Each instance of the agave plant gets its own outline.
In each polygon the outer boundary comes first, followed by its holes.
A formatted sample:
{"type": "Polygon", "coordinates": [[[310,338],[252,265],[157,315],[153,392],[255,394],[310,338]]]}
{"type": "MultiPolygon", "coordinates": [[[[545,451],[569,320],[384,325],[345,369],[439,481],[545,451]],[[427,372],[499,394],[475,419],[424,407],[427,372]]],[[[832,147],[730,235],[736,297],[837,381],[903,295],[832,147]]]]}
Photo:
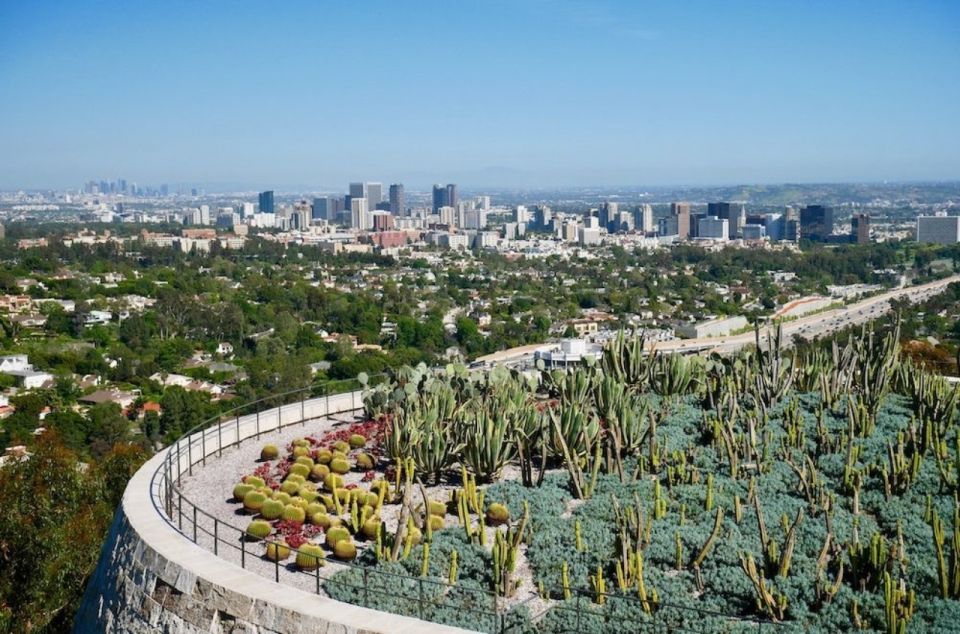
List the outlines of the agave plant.
{"type": "Polygon", "coordinates": [[[645,347],[646,341],[644,336],[627,337],[622,329],[616,336],[608,342],[603,351],[601,367],[605,375],[609,376],[634,390],[642,391],[649,385],[651,364],[649,356],[645,354],[645,347]]]}
{"type": "Polygon", "coordinates": [[[471,408],[463,411],[458,424],[461,442],[463,443],[462,460],[467,469],[481,482],[490,482],[498,477],[503,467],[516,456],[516,446],[509,434],[509,424],[504,417],[495,417],[482,408],[471,408]]]}

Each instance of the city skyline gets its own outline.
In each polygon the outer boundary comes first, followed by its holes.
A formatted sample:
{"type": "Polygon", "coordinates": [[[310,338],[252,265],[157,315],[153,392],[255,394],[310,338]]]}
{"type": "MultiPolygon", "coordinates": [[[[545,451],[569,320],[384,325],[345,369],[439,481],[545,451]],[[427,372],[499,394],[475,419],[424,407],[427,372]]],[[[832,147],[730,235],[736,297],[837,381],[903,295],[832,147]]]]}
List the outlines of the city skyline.
{"type": "Polygon", "coordinates": [[[953,110],[960,96],[957,5],[937,2],[758,6],[745,3],[677,7],[620,2],[580,3],[544,0],[468,7],[431,3],[317,7],[293,2],[278,8],[210,3],[135,7],[109,2],[88,6],[12,3],[0,8],[0,76],[9,94],[0,104],[1,188],[72,188],[93,175],[120,175],[141,183],[181,182],[245,184],[250,187],[328,186],[364,176],[421,187],[434,182],[457,182],[466,187],[528,187],[819,182],[943,181],[960,178],[960,130],[953,110]],[[359,18],[380,28],[375,46],[355,47],[349,26],[359,18]],[[434,91],[430,80],[441,77],[444,90],[434,91]]]}

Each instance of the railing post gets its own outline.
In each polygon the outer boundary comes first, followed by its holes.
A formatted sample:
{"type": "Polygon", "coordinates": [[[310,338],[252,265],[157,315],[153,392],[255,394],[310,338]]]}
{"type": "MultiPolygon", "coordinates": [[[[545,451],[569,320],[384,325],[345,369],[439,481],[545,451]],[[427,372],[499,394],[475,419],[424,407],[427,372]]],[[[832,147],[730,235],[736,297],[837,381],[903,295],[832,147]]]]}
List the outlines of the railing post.
{"type": "Polygon", "coordinates": [[[364,601],[364,607],[370,607],[369,603],[368,594],[368,569],[365,565],[363,568],[363,579],[364,601]]]}
{"type": "Polygon", "coordinates": [[[219,521],[215,516],[214,521],[214,554],[218,556],[218,527],[219,521]]]}
{"type": "Polygon", "coordinates": [[[201,430],[201,442],[202,460],[204,467],[206,464],[206,454],[205,445],[206,429],[201,430]]]}
{"type": "Polygon", "coordinates": [[[279,584],[279,564],[280,554],[279,547],[277,547],[274,559],[275,565],[275,581],[279,584]]]}
{"type": "Polygon", "coordinates": [[[305,392],[301,392],[301,422],[304,427],[306,422],[305,415],[305,392]]]}
{"type": "Polygon", "coordinates": [[[241,568],[245,568],[246,548],[245,549],[246,539],[246,535],[241,530],[241,535],[240,539],[241,543],[241,568]]]}
{"type": "MultiPolygon", "coordinates": [[[[260,409],[258,405],[256,413],[256,436],[258,440],[260,437],[260,409]]],[[[239,441],[239,434],[238,436],[238,443],[239,441]]]]}
{"type": "Polygon", "coordinates": [[[222,455],[222,423],[218,420],[217,424],[218,444],[218,457],[222,455]]]}
{"type": "Polygon", "coordinates": [[[418,613],[418,618],[423,619],[423,604],[424,600],[423,593],[423,578],[419,576],[418,581],[419,590],[418,613]]]}
{"type": "Polygon", "coordinates": [[[178,528],[182,533],[182,494],[177,490],[178,508],[178,528]]]}
{"type": "Polygon", "coordinates": [[[240,437],[239,412],[236,417],[236,441],[238,445],[240,441],[240,437]]]}
{"type": "Polygon", "coordinates": [[[315,588],[316,594],[320,594],[320,584],[319,567],[318,565],[315,569],[315,577],[316,583],[315,588]]]}
{"type": "Polygon", "coordinates": [[[193,511],[193,542],[197,544],[197,509],[196,505],[192,505],[193,511]]]}

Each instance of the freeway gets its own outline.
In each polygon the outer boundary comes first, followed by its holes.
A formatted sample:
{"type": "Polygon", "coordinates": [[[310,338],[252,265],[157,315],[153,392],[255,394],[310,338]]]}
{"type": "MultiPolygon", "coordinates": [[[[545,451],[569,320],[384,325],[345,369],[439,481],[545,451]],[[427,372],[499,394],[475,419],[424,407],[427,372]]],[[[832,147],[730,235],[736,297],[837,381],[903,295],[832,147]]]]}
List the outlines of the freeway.
{"type": "MultiPolygon", "coordinates": [[[[784,343],[788,345],[795,335],[807,340],[831,334],[853,325],[862,324],[880,317],[890,310],[890,301],[894,299],[909,299],[912,303],[922,302],[944,291],[950,283],[960,282],[960,275],[955,275],[948,278],[916,286],[899,288],[876,295],[846,306],[790,321],[783,322],[784,343]]],[[[650,348],[662,352],[677,353],[708,351],[729,352],[755,342],[753,331],[738,335],[693,339],[681,339],[651,344],[650,348]]],[[[761,329],[761,338],[775,326],[769,325],[761,329]]]]}
{"type": "MultiPolygon", "coordinates": [[[[876,295],[843,307],[783,322],[784,345],[790,345],[795,335],[807,340],[828,335],[853,325],[862,324],[878,318],[889,312],[891,299],[907,299],[915,303],[924,301],[944,291],[950,283],[960,282],[960,274],[921,285],[899,288],[876,295]]],[[[648,343],[648,349],[664,353],[691,353],[711,352],[728,353],[755,342],[754,331],[741,334],[726,336],[695,339],[681,339],[648,343]]],[[[516,365],[532,364],[537,349],[550,348],[552,344],[533,344],[500,351],[477,359],[470,366],[477,367],[501,364],[516,365]]],[[[765,337],[773,326],[769,325],[761,329],[761,337],[765,337]]]]}

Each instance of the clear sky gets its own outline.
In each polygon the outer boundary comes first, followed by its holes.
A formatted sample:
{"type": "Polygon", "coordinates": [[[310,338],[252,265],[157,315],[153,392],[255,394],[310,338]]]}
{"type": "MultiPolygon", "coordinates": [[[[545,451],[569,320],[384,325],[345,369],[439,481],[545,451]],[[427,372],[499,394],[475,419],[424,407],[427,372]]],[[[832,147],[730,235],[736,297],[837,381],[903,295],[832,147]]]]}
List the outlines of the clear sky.
{"type": "Polygon", "coordinates": [[[404,181],[411,185],[454,180],[463,186],[640,185],[960,179],[960,1],[662,1],[495,0],[279,2],[0,0],[0,187],[78,187],[83,180],[122,177],[145,184],[168,182],[244,183],[253,186],[345,186],[348,180],[404,181]]]}

